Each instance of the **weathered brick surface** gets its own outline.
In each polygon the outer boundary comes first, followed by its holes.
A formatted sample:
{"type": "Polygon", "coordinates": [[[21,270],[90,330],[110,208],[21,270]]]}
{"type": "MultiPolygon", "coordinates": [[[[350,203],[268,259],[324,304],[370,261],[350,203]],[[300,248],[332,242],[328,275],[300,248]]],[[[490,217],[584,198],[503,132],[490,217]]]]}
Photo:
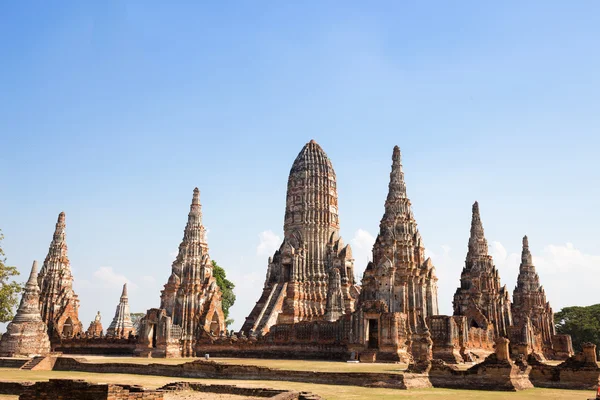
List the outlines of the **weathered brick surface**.
{"type": "Polygon", "coordinates": [[[78,400],[132,400],[136,399],[155,400],[161,400],[165,397],[163,392],[154,390],[146,390],[138,386],[106,384],[94,384],[79,380],[57,379],[52,379],[47,382],[38,382],[33,385],[24,387],[19,397],[20,400],[33,400],[40,399],[57,400],[61,399],[78,400]]]}
{"type": "Polygon", "coordinates": [[[52,340],[63,336],[70,337],[83,332],[83,326],[78,317],[79,305],[79,300],[73,289],[73,280],[66,241],[66,215],[62,211],[59,215],[54,234],[46,257],[38,278],[38,282],[40,289],[40,309],[42,318],[48,328],[48,334],[52,340]]]}
{"type": "Polygon", "coordinates": [[[65,354],[110,355],[127,355],[132,356],[135,350],[137,341],[133,338],[121,338],[95,337],[83,336],[85,337],[63,338],[56,342],[54,349],[65,354]]]}
{"type": "Polygon", "coordinates": [[[334,383],[339,385],[374,386],[403,389],[414,388],[430,387],[426,375],[418,374],[348,373],[297,371],[278,370],[264,367],[220,364],[215,362],[201,360],[177,365],[157,364],[139,365],[141,364],[111,363],[97,364],[82,362],[69,358],[59,358],[55,366],[55,370],[76,371],[100,373],[120,373],[176,377],[195,378],[289,381],[328,384],[334,383]]]}
{"type": "Polygon", "coordinates": [[[339,235],[338,201],[335,170],[325,151],[312,139],[302,149],[293,163],[289,174],[284,224],[284,241],[269,261],[262,295],[240,329],[246,336],[266,334],[273,325],[319,320],[334,321],[342,315],[352,313],[359,292],[353,274],[353,259],[350,246],[344,245],[339,235]],[[330,282],[334,282],[334,286],[329,290],[330,282]]]}
{"type": "Polygon", "coordinates": [[[47,327],[40,315],[39,292],[37,266],[37,261],[34,261],[29,278],[25,286],[19,307],[13,320],[8,324],[6,333],[3,334],[0,343],[0,355],[9,357],[18,356],[27,356],[44,355],[50,352],[51,346],[47,331],[47,327]]]}
{"type": "Polygon", "coordinates": [[[198,383],[184,382],[175,382],[165,385],[157,390],[170,391],[182,391],[191,390],[205,393],[224,394],[230,394],[242,396],[269,398],[277,400],[288,400],[306,398],[310,397],[312,399],[317,400],[322,398],[315,394],[305,392],[301,393],[292,391],[280,390],[265,388],[245,388],[232,385],[207,385],[198,383]]]}
{"type": "Polygon", "coordinates": [[[584,346],[583,352],[576,354],[557,366],[552,366],[544,364],[532,357],[528,360],[532,367],[530,378],[533,384],[537,387],[588,390],[593,390],[598,387],[600,376],[600,369],[597,364],[596,349],[595,345],[587,343],[584,346]]]}

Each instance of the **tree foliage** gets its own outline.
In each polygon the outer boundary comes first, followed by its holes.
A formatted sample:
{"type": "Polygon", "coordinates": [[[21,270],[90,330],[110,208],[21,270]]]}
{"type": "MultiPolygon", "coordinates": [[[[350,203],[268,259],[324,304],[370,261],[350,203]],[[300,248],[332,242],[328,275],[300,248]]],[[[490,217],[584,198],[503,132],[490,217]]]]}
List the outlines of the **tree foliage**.
{"type": "Polygon", "coordinates": [[[213,270],[213,274],[222,293],[222,309],[226,320],[225,322],[227,326],[228,326],[234,322],[233,320],[228,318],[229,314],[229,310],[231,306],[235,303],[236,297],[233,290],[235,286],[232,282],[227,279],[225,270],[216,263],[216,261],[212,260],[213,270]]]}
{"type": "Polygon", "coordinates": [[[6,259],[5,254],[2,248],[1,243],[4,237],[0,230],[0,322],[10,322],[14,316],[14,311],[19,301],[18,294],[23,290],[23,285],[11,279],[20,274],[16,268],[17,267],[6,265],[6,259]]]}
{"type": "Polygon", "coordinates": [[[573,345],[575,351],[582,351],[582,343],[590,342],[600,346],[600,304],[585,307],[579,306],[566,307],[554,315],[557,333],[564,334],[571,334],[573,345]]]}

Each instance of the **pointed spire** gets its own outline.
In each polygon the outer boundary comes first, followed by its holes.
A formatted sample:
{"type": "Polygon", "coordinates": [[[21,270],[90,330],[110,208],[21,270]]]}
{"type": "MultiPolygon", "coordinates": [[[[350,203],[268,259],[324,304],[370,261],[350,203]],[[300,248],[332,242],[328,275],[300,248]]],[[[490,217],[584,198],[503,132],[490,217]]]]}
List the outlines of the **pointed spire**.
{"type": "Polygon", "coordinates": [[[469,242],[468,249],[467,260],[471,260],[479,257],[488,255],[488,246],[487,241],[485,237],[480,215],[479,206],[477,200],[472,207],[472,218],[469,242]]]}
{"type": "Polygon", "coordinates": [[[200,199],[200,190],[196,187],[193,192],[192,202],[190,206],[190,211],[188,217],[188,223],[201,224],[202,220],[201,206],[200,199]]]}
{"type": "Polygon", "coordinates": [[[25,286],[19,307],[13,321],[17,322],[36,321],[43,321],[40,314],[39,297],[39,289],[37,279],[37,261],[34,261],[31,270],[29,278],[25,286]]]}
{"type": "Polygon", "coordinates": [[[130,333],[135,334],[136,333],[131,320],[130,311],[127,295],[127,285],[125,282],[119,304],[117,306],[114,318],[107,331],[107,336],[112,337],[128,337],[130,333]]]}
{"type": "Polygon", "coordinates": [[[28,281],[27,280],[26,287],[27,287],[32,285],[39,289],[37,280],[38,274],[38,265],[37,260],[34,260],[33,263],[28,281]]]}
{"type": "Polygon", "coordinates": [[[400,148],[396,145],[393,150],[392,161],[392,169],[390,173],[390,177],[389,190],[387,200],[389,202],[396,200],[400,198],[407,198],[406,190],[406,186],[404,180],[404,174],[402,169],[400,148]]]}
{"type": "Polygon", "coordinates": [[[526,265],[532,265],[532,256],[529,249],[528,241],[528,237],[524,235],[523,240],[523,244],[521,261],[521,267],[525,266],[526,265]]]}
{"type": "Polygon", "coordinates": [[[66,215],[64,211],[59,214],[56,225],[55,226],[55,231],[53,237],[53,241],[54,243],[63,242],[65,241],[66,219],[66,215]]]}
{"type": "Polygon", "coordinates": [[[49,330],[49,335],[62,334],[65,321],[70,318],[73,323],[73,336],[83,330],[78,318],[79,300],[72,288],[72,276],[66,240],[66,214],[61,211],[58,218],[52,240],[49,247],[48,253],[38,276],[38,283],[40,291],[40,299],[41,315],[49,330]]]}

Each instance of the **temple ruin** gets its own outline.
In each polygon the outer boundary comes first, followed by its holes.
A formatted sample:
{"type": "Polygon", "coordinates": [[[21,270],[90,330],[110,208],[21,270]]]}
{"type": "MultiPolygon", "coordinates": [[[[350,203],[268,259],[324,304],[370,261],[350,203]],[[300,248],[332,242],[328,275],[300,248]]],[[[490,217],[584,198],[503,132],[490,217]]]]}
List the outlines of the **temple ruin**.
{"type": "Polygon", "coordinates": [[[472,216],[470,236],[465,264],[461,274],[460,285],[455,294],[453,303],[454,309],[454,315],[466,316],[468,326],[485,330],[491,328],[496,336],[508,337],[508,327],[512,325],[512,317],[510,297],[506,286],[502,286],[499,273],[494,264],[492,258],[488,253],[488,244],[484,232],[480,216],[479,205],[475,202],[472,208],[472,216]]]}
{"type": "Polygon", "coordinates": [[[126,338],[137,333],[132,323],[128,301],[127,286],[125,282],[119,302],[116,309],[115,315],[106,333],[107,337],[126,338]]]}
{"type": "Polygon", "coordinates": [[[368,353],[372,352],[371,359],[411,362],[415,359],[431,358],[431,337],[426,321],[428,317],[439,314],[437,290],[437,279],[431,259],[425,257],[425,249],[412,210],[410,201],[407,196],[399,146],[394,146],[392,158],[392,167],[384,214],[380,223],[380,230],[373,248],[373,261],[368,263],[362,279],[362,287],[357,310],[353,316],[353,340],[352,349],[361,353],[361,357],[366,358],[368,353]]]}
{"type": "Polygon", "coordinates": [[[71,337],[84,331],[78,315],[79,307],[79,300],[72,287],[73,278],[67,252],[65,213],[60,212],[48,253],[38,277],[38,282],[40,290],[41,317],[48,327],[48,333],[52,341],[64,337],[71,337]]]}
{"type": "Polygon", "coordinates": [[[518,352],[527,355],[532,353],[552,359],[564,359],[573,354],[570,345],[570,339],[565,335],[557,335],[554,323],[554,314],[549,302],[546,298],[546,294],[535,268],[529,248],[528,237],[524,235],[521,259],[517,281],[513,294],[512,312],[514,325],[510,329],[510,340],[521,347],[518,352]]]}
{"type": "MultiPolygon", "coordinates": [[[[241,357],[357,360],[363,362],[403,362],[409,364],[408,373],[424,377],[435,387],[459,387],[469,385],[483,389],[498,388],[508,390],[547,385],[578,385],[571,377],[579,373],[588,385],[600,376],[591,345],[584,347],[584,353],[574,355],[570,336],[555,334],[553,312],[533,263],[528,238],[524,237],[517,284],[511,298],[490,255],[477,201],[473,204],[468,249],[453,303],[453,315],[438,315],[438,279],[432,260],[425,256],[425,248],[408,196],[399,146],[393,148],[387,195],[377,237],[372,250],[372,261],[365,265],[360,286],[355,282],[352,250],[341,240],[335,174],[331,161],[316,141],[310,141],[302,149],[293,163],[288,178],[283,242],[268,262],[266,277],[261,295],[239,332],[227,332],[222,307],[222,294],[215,278],[203,224],[199,189],[194,189],[186,226],[170,275],[161,293],[159,307],[148,310],[140,322],[137,336],[130,316],[127,289],[125,284],[112,321],[104,336],[99,312],[86,333],[82,332],[77,313],[80,302],[72,289],[72,278],[65,239],[65,213],[60,213],[48,255],[39,276],[34,265],[17,314],[0,343],[0,353],[8,355],[44,354],[50,351],[49,334],[54,351],[75,354],[112,354],[151,357],[188,357],[206,354],[217,356],[241,357]],[[472,361],[474,366],[466,370],[453,366],[472,361]],[[558,366],[546,363],[547,359],[566,360],[558,366]],[[560,374],[562,381],[558,384],[552,379],[560,374]]],[[[413,384],[408,376],[403,378],[404,389],[413,384]]]]}
{"type": "Polygon", "coordinates": [[[20,303],[15,316],[12,321],[8,324],[6,333],[3,334],[0,343],[0,356],[6,357],[21,356],[31,357],[32,356],[44,355],[50,352],[51,348],[50,342],[47,331],[47,326],[42,319],[40,313],[37,264],[34,260],[29,278],[25,286],[20,303]]]}
{"type": "Polygon", "coordinates": [[[273,325],[322,320],[334,321],[344,314],[352,313],[360,290],[354,280],[353,260],[350,245],[344,245],[339,233],[338,203],[335,173],[331,162],[323,149],[312,139],[300,151],[291,168],[288,181],[284,225],[284,240],[280,247],[269,260],[263,293],[240,329],[247,335],[265,335],[273,325]]]}
{"type": "Polygon", "coordinates": [[[142,355],[178,357],[183,355],[187,357],[195,355],[197,340],[205,335],[220,335],[226,329],[221,300],[221,291],[213,274],[213,267],[206,240],[206,231],[202,223],[202,215],[199,189],[195,187],[182,242],[176,258],[172,265],[172,272],[161,294],[161,304],[159,309],[150,309],[142,320],[141,324],[139,345],[135,352],[142,355]]]}

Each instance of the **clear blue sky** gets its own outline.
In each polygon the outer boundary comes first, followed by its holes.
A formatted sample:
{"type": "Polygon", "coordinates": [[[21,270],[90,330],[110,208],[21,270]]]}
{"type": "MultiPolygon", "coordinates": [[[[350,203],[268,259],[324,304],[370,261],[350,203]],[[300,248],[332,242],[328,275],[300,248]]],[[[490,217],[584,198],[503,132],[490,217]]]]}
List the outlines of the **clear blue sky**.
{"type": "Polygon", "coordinates": [[[238,302],[232,311],[238,328],[259,296],[275,235],[281,239],[287,177],[291,164],[303,145],[314,137],[331,157],[338,179],[342,237],[355,246],[356,270],[362,272],[383,211],[393,145],[401,146],[409,196],[426,245],[438,269],[441,311],[449,314],[466,252],[472,202],[479,199],[484,226],[503,281],[513,290],[522,235],[528,234],[539,273],[554,307],[598,302],[596,280],[600,266],[598,199],[600,195],[598,148],[600,144],[600,4],[596,1],[459,1],[197,2],[22,2],[4,2],[0,6],[0,222],[8,261],[26,274],[33,259],[44,260],[59,211],[67,213],[67,241],[85,326],[99,309],[107,327],[114,312],[123,279],[129,280],[132,312],[158,306],[159,290],[166,281],[183,232],[193,188],[200,187],[211,257],[225,268],[238,287],[238,302]]]}

